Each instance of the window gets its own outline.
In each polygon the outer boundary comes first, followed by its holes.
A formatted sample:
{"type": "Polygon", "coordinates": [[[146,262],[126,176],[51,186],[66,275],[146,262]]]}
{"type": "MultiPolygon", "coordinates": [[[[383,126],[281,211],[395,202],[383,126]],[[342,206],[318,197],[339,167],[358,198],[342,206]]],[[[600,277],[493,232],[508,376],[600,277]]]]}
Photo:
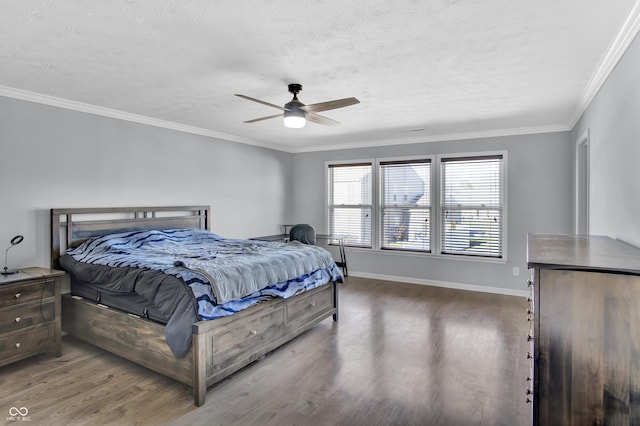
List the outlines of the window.
{"type": "Polygon", "coordinates": [[[380,188],[381,248],[391,250],[404,250],[430,252],[430,217],[431,213],[430,196],[430,188],[431,160],[427,159],[420,160],[394,161],[381,161],[379,166],[381,183],[380,188]]]}
{"type": "Polygon", "coordinates": [[[441,240],[440,252],[444,254],[479,256],[502,258],[503,226],[503,155],[459,158],[441,158],[440,170],[441,188],[440,198],[441,202],[440,226],[441,240]]]}
{"type": "Polygon", "coordinates": [[[329,164],[328,169],[328,208],[330,233],[335,234],[346,235],[345,245],[372,248],[372,162],[353,164],[329,164]]]}
{"type": "Polygon", "coordinates": [[[461,258],[504,259],[506,246],[506,150],[481,153],[429,155],[327,164],[328,229],[330,233],[348,236],[344,241],[347,246],[398,252],[456,256],[461,258]]]}

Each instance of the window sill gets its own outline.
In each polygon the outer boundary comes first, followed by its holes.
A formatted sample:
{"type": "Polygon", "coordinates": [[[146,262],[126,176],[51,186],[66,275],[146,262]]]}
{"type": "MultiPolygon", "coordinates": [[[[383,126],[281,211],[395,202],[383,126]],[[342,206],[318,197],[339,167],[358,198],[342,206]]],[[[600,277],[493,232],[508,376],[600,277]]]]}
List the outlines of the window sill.
{"type": "Polygon", "coordinates": [[[417,258],[424,259],[442,260],[486,263],[501,264],[507,264],[508,260],[506,257],[502,258],[494,258],[471,256],[451,255],[445,254],[427,253],[393,250],[372,249],[366,248],[345,246],[345,249],[349,251],[354,251],[362,253],[369,253],[379,255],[385,255],[417,258]]]}

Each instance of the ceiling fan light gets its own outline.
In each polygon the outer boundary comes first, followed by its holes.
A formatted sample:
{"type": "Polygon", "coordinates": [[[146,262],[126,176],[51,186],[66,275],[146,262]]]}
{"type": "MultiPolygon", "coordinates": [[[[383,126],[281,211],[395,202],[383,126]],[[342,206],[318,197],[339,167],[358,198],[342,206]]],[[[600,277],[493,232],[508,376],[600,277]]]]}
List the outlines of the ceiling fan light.
{"type": "Polygon", "coordinates": [[[285,127],[290,128],[302,128],[306,125],[306,120],[303,111],[284,111],[284,123],[285,127]]]}

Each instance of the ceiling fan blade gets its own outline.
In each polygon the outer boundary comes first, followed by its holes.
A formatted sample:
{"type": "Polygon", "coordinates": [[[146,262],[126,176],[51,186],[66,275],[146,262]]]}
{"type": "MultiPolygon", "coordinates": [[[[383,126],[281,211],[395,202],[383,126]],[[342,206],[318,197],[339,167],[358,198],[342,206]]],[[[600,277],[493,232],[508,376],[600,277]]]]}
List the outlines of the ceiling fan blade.
{"type": "Polygon", "coordinates": [[[236,96],[255,102],[268,106],[281,110],[286,111],[288,110],[286,109],[281,106],[270,103],[244,95],[239,94],[235,94],[235,96],[236,96]]]}
{"type": "Polygon", "coordinates": [[[360,103],[359,100],[354,97],[350,97],[352,98],[347,98],[329,101],[314,104],[310,104],[299,108],[302,109],[301,110],[312,113],[325,111],[344,107],[360,103]]]}
{"type": "Polygon", "coordinates": [[[317,114],[308,112],[304,115],[308,121],[323,125],[334,127],[339,125],[340,123],[337,121],[317,114]]]}
{"type": "Polygon", "coordinates": [[[275,118],[284,116],[281,114],[277,114],[275,115],[274,115],[258,118],[246,121],[243,122],[245,123],[252,123],[265,120],[275,118]]]}

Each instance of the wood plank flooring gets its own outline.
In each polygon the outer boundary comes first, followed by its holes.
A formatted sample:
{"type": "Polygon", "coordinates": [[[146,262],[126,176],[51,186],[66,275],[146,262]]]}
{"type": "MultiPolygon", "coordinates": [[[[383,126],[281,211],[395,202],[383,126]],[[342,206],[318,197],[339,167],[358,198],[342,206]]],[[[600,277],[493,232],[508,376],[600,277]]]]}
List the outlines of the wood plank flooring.
{"type": "Polygon", "coordinates": [[[340,321],[336,323],[329,319],[279,349],[208,390],[206,404],[200,408],[193,406],[191,390],[186,386],[67,336],[63,337],[63,357],[41,355],[0,368],[0,424],[6,417],[6,424],[53,425],[91,424],[189,425],[528,425],[530,405],[525,403],[525,378],[528,374],[527,343],[526,301],[521,298],[351,277],[340,288],[340,321]],[[11,421],[9,411],[12,407],[28,409],[29,422],[11,421]]]}

